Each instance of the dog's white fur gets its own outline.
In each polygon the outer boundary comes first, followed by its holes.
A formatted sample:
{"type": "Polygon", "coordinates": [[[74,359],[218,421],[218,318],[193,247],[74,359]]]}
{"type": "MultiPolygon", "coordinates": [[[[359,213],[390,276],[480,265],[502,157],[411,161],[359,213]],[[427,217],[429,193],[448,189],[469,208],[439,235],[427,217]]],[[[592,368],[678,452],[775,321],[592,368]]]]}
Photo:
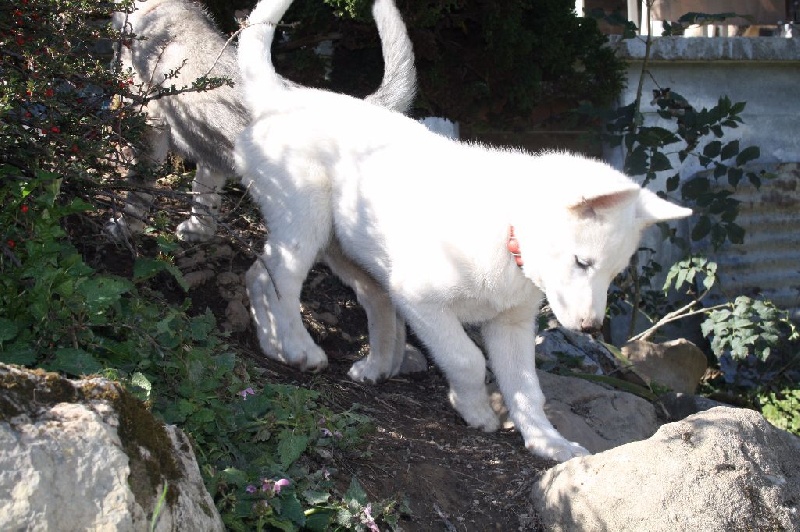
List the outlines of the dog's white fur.
{"type": "MultiPolygon", "coordinates": [[[[142,84],[149,89],[161,86],[189,87],[201,76],[229,78],[235,87],[223,86],[206,92],[188,92],[151,100],[145,108],[153,127],[149,129],[148,152],[142,155],[152,164],[162,164],[170,149],[196,164],[197,168],[192,190],[195,197],[191,217],[178,226],[177,233],[180,238],[191,241],[207,240],[216,232],[217,216],[221,203],[219,193],[228,178],[236,175],[233,151],[235,139],[251,117],[242,102],[235,48],[226,45],[226,40],[204,9],[193,0],[148,0],[136,2],[133,13],[117,12],[112,19],[115,28],[145,38],[134,41],[119,54],[125,68],[131,68],[136,85],[142,84]]],[[[409,109],[415,95],[416,74],[413,53],[402,19],[396,9],[386,9],[377,14],[376,22],[381,39],[385,65],[384,78],[379,88],[365,99],[371,103],[401,112],[409,109]]],[[[131,196],[125,210],[129,214],[112,221],[109,227],[112,233],[139,232],[143,229],[142,218],[151,199],[150,195],[139,193],[131,196]]]]}
{"type": "MultiPolygon", "coordinates": [[[[463,143],[435,134],[411,119],[342,95],[284,84],[271,63],[270,49],[275,27],[292,0],[261,0],[240,39],[239,60],[247,103],[254,121],[239,137],[236,148],[238,168],[262,209],[271,231],[263,254],[248,273],[248,291],[262,349],[269,356],[310,370],[326,366],[326,356],[304,329],[299,312],[299,291],[310,267],[320,256],[353,285],[369,316],[370,354],[351,368],[350,377],[360,381],[375,381],[395,375],[403,356],[404,332],[394,306],[414,329],[450,382],[450,403],[470,425],[489,431],[498,429],[498,419],[490,407],[484,382],[485,356],[466,334],[461,323],[480,323],[488,358],[513,420],[529,449],[537,455],[562,460],[588,453],[584,448],[563,438],[546,418],[534,363],[535,318],[545,294],[559,322],[572,329],[597,328],[604,315],[607,289],[614,275],[626,266],[645,227],[658,221],[687,216],[691,211],[664,201],[604,163],[565,153],[530,154],[463,143]],[[510,226],[514,229],[524,263],[520,268],[508,248],[510,226]]],[[[376,0],[375,10],[390,4],[392,0],[376,0]]]]}

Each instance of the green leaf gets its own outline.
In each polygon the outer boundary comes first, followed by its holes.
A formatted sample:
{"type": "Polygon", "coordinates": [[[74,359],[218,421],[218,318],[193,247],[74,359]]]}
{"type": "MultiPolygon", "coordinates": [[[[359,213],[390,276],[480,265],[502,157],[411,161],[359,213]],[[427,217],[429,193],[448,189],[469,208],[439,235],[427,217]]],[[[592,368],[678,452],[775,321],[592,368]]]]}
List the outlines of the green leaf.
{"type": "Polygon", "coordinates": [[[722,144],[719,140],[715,140],[708,143],[703,149],[703,153],[706,157],[713,158],[717,157],[720,153],[722,148],[722,144]]]}
{"type": "Polygon", "coordinates": [[[9,341],[13,339],[18,333],[18,328],[16,324],[12,321],[8,319],[4,318],[0,318],[0,343],[9,341]]]}
{"type": "Polygon", "coordinates": [[[737,224],[732,223],[727,225],[727,229],[728,239],[734,244],[742,244],[744,241],[745,233],[745,229],[737,224]]]}
{"type": "Polygon", "coordinates": [[[82,349],[70,348],[61,348],[56,351],[54,359],[47,367],[52,371],[59,371],[74,376],[79,376],[95,374],[101,371],[103,367],[92,355],[82,349]]]}
{"type": "Polygon", "coordinates": [[[238,468],[229,467],[219,472],[220,479],[229,484],[232,484],[238,487],[242,487],[248,485],[248,474],[238,468]]]}
{"type": "Polygon", "coordinates": [[[329,501],[331,494],[325,491],[312,490],[310,489],[303,492],[303,497],[309,505],[314,506],[325,504],[329,501]]]}
{"type": "Polygon", "coordinates": [[[720,156],[721,160],[726,160],[734,157],[739,154],[740,149],[739,146],[739,140],[733,140],[725,145],[720,152],[720,156]]]}
{"type": "Polygon", "coordinates": [[[728,168],[728,177],[727,177],[729,184],[733,187],[737,187],[744,174],[744,171],[740,168],[734,167],[728,168]]]}
{"type": "Polygon", "coordinates": [[[24,366],[32,366],[37,360],[37,356],[35,351],[29,346],[21,347],[12,344],[12,346],[0,352],[0,359],[3,363],[24,366]]]}
{"type": "Polygon", "coordinates": [[[286,469],[302,455],[308,447],[309,439],[307,435],[297,433],[288,429],[284,429],[278,436],[279,441],[277,446],[278,458],[282,467],[286,469]]]}
{"type": "Polygon", "coordinates": [[[121,295],[130,291],[134,286],[128,281],[121,278],[103,276],[90,279],[80,284],[78,288],[79,292],[83,294],[86,299],[86,303],[90,313],[95,314],[104,312],[111,306],[117,303],[121,295]]]}
{"type": "Polygon", "coordinates": [[[303,526],[305,522],[305,516],[302,505],[293,491],[282,491],[280,498],[282,506],[281,516],[290,520],[299,526],[303,526]]]}
{"type": "Polygon", "coordinates": [[[650,163],[651,165],[651,171],[657,172],[669,170],[673,168],[672,165],[667,156],[660,152],[657,151],[652,154],[650,163]]]}
{"type": "Polygon", "coordinates": [[[709,217],[705,215],[701,215],[692,230],[691,237],[693,241],[697,241],[702,239],[706,237],[711,230],[711,221],[709,217]]]}
{"type": "Polygon", "coordinates": [[[743,150],[737,155],[736,160],[736,164],[741,167],[750,161],[760,158],[760,148],[756,146],[749,146],[743,150]]]}
{"type": "Polygon", "coordinates": [[[666,180],[666,192],[672,192],[676,190],[680,184],[680,174],[675,174],[666,180]]]}
{"type": "Polygon", "coordinates": [[[331,530],[330,526],[332,518],[335,513],[331,510],[318,510],[314,509],[310,514],[306,516],[305,528],[313,532],[324,532],[331,530]]]}
{"type": "Polygon", "coordinates": [[[684,183],[681,188],[681,192],[683,199],[694,199],[710,189],[710,183],[707,177],[699,176],[684,183]]]}
{"type": "Polygon", "coordinates": [[[170,273],[175,279],[184,291],[188,291],[189,287],[179,269],[174,264],[161,260],[144,257],[136,260],[133,269],[133,278],[134,282],[140,282],[147,280],[164,271],[170,273]]]}
{"type": "Polygon", "coordinates": [[[350,485],[343,498],[345,502],[349,507],[352,502],[359,506],[367,505],[367,495],[360,484],[356,477],[352,477],[350,485]]]}

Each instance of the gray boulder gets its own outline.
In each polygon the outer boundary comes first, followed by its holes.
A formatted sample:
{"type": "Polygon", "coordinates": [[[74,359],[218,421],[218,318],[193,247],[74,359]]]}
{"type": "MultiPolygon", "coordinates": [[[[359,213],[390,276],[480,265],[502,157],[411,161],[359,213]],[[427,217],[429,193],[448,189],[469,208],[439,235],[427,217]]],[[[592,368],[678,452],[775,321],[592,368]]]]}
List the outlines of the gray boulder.
{"type": "Polygon", "coordinates": [[[158,422],[142,404],[115,383],[104,379],[69,380],[52,373],[24,370],[0,364],[0,530],[34,530],[43,531],[78,530],[139,531],[149,529],[153,514],[157,513],[155,530],[224,530],[221,519],[203,483],[190,443],[181,431],[158,422]],[[160,512],[154,512],[162,493],[166,499],[160,512]]]}
{"type": "Polygon", "coordinates": [[[598,453],[624,444],[649,438],[658,430],[659,424],[655,407],[648,401],[636,395],[574,377],[559,376],[540,371],[538,374],[541,386],[546,398],[545,412],[551,422],[565,438],[579,443],[591,452],[598,453]]]}
{"type": "Polygon", "coordinates": [[[651,439],[622,446],[600,454],[574,459],[556,466],[544,473],[534,486],[533,497],[534,504],[548,530],[561,531],[609,530],[618,531],[651,531],[701,530],[705,532],[751,530],[800,530],[800,439],[771,425],[758,413],[743,409],[718,407],[663,426],[651,439]]]}
{"type": "MultiPolygon", "coordinates": [[[[604,451],[631,442],[646,439],[653,435],[659,426],[655,408],[650,402],[635,395],[579,378],[551,374],[543,371],[537,372],[542,390],[546,398],[545,412],[549,420],[564,437],[580,444],[593,453],[604,451]]],[[[500,415],[505,428],[511,428],[514,424],[507,418],[508,411],[496,386],[493,382],[489,387],[493,409],[500,415]]]]}

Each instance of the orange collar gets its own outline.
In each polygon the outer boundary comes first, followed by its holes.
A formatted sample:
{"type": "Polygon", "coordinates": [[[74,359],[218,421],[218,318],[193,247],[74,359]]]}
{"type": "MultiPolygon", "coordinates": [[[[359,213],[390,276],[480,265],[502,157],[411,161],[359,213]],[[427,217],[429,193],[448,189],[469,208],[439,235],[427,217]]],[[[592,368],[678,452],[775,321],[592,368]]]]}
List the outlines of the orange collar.
{"type": "Polygon", "coordinates": [[[521,254],[519,243],[514,233],[514,227],[509,225],[509,233],[507,245],[507,248],[511,255],[513,256],[518,267],[522,267],[524,263],[521,254]]]}

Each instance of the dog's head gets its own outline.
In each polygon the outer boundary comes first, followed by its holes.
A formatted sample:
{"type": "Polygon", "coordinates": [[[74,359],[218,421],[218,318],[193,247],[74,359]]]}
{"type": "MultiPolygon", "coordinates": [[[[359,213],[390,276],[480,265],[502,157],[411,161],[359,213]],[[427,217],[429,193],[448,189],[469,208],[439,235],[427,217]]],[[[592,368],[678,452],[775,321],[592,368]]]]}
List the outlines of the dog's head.
{"type": "Polygon", "coordinates": [[[691,214],[691,210],[673,204],[642,188],[609,166],[581,158],[578,167],[587,170],[595,170],[592,181],[566,179],[564,193],[556,194],[557,200],[543,207],[548,213],[547,226],[521,228],[517,232],[524,262],[523,271],[545,294],[556,317],[563,326],[574,330],[593,331],[599,329],[604,316],[609,285],[615,276],[626,267],[631,257],[638,247],[642,231],[647,227],[658,222],[686,217],[691,214]]]}

